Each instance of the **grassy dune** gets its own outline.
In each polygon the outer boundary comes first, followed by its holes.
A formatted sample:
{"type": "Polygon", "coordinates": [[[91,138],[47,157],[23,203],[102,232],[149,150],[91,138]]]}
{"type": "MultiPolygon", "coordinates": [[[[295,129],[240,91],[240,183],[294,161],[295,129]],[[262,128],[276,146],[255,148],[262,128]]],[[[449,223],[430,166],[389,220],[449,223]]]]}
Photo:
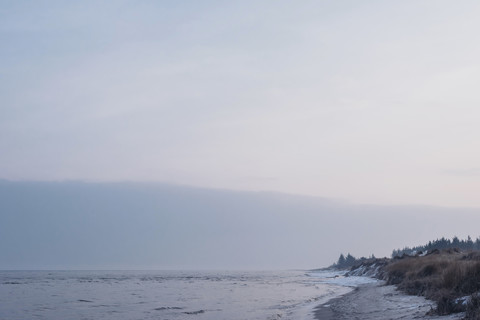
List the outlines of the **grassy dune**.
{"type": "Polygon", "coordinates": [[[466,319],[480,319],[480,251],[471,251],[467,252],[454,249],[436,250],[424,255],[396,257],[392,259],[378,259],[363,263],[364,268],[366,263],[371,266],[382,264],[377,275],[381,279],[386,280],[387,284],[397,285],[400,290],[412,295],[421,295],[436,302],[438,307],[431,312],[443,315],[458,312],[466,312],[466,319]]]}

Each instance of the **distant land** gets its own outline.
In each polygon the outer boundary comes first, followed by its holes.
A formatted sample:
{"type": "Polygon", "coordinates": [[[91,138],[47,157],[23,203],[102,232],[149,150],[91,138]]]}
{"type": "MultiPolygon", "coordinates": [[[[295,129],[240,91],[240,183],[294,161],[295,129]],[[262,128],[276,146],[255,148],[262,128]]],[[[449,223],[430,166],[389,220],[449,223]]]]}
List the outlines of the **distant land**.
{"type": "Polygon", "coordinates": [[[356,256],[369,256],[373,254],[378,257],[390,255],[391,249],[423,243],[441,236],[454,237],[477,236],[477,227],[480,223],[480,208],[445,208],[422,206],[387,206],[354,204],[344,201],[268,192],[248,192],[198,188],[168,184],[127,182],[117,183],[57,182],[0,181],[0,269],[265,269],[310,268],[329,265],[338,258],[339,252],[350,252],[356,256]]]}

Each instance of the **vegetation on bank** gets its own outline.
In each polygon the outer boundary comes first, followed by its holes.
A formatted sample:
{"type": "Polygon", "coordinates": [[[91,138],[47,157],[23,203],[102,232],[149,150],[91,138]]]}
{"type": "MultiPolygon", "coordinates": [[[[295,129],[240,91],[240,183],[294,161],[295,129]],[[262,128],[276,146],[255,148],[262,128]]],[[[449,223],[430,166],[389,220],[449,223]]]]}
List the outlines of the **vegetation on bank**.
{"type": "MultiPolygon", "coordinates": [[[[350,274],[358,274],[359,270],[365,272],[375,269],[375,276],[390,285],[396,285],[401,290],[408,294],[415,295],[420,295],[436,302],[436,309],[430,312],[442,315],[460,312],[466,312],[465,319],[480,319],[480,250],[474,247],[478,240],[474,242],[469,237],[466,241],[456,238],[449,240],[443,238],[432,242],[424,246],[414,247],[404,251],[394,250],[395,255],[389,259],[385,258],[381,259],[372,258],[348,259],[351,269],[350,274]],[[452,248],[453,243],[462,245],[452,248]],[[445,247],[436,247],[440,245],[445,247]]],[[[341,263],[344,259],[340,259],[333,266],[337,268],[346,268],[347,260],[344,256],[345,264],[341,263]]]]}
{"type": "Polygon", "coordinates": [[[370,260],[375,259],[376,259],[374,255],[372,254],[370,258],[360,257],[362,258],[356,258],[349,253],[345,256],[342,253],[336,263],[334,263],[331,267],[339,269],[345,269],[353,267],[370,260]]]}
{"type": "Polygon", "coordinates": [[[382,279],[386,280],[387,284],[397,285],[400,290],[413,295],[421,295],[437,303],[436,313],[442,315],[458,312],[468,311],[467,319],[480,319],[480,309],[476,306],[480,289],[480,251],[465,252],[458,249],[445,249],[430,252],[423,256],[418,255],[393,258],[383,269],[382,279]]]}
{"type": "Polygon", "coordinates": [[[476,251],[480,250],[480,237],[473,241],[469,235],[466,240],[461,240],[455,236],[451,240],[443,237],[439,239],[432,241],[424,245],[418,246],[412,248],[406,247],[402,249],[393,250],[392,254],[392,258],[394,257],[404,255],[402,254],[414,255],[417,253],[429,251],[447,249],[457,249],[465,251],[476,251]]]}

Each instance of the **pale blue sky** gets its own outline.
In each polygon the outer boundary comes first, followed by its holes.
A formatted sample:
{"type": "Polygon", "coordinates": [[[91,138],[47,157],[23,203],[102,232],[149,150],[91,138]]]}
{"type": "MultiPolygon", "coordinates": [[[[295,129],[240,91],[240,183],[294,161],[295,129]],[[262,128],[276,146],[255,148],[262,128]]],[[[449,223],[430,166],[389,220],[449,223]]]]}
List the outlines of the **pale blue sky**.
{"type": "Polygon", "coordinates": [[[207,187],[247,190],[270,190],[345,199],[362,203],[401,204],[417,203],[453,206],[480,206],[479,94],[480,44],[478,40],[480,5],[477,1],[301,1],[80,1],[0,1],[0,178],[14,180],[159,181],[207,187]]]}

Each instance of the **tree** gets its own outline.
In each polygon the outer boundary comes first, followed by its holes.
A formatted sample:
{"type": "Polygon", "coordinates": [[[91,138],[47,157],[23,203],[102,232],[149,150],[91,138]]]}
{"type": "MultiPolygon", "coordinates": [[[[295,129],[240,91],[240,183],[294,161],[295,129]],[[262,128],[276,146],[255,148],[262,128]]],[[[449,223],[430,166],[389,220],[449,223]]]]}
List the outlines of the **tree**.
{"type": "Polygon", "coordinates": [[[466,243],[468,251],[469,250],[473,250],[474,248],[474,243],[471,237],[469,236],[471,235],[468,235],[466,243]]]}
{"type": "Polygon", "coordinates": [[[459,248],[459,246],[460,242],[458,237],[457,236],[453,236],[455,237],[452,240],[452,246],[455,248],[459,248]]]}
{"type": "Polygon", "coordinates": [[[346,266],[353,266],[355,264],[356,260],[350,253],[348,253],[346,258],[345,259],[346,266]]]}

